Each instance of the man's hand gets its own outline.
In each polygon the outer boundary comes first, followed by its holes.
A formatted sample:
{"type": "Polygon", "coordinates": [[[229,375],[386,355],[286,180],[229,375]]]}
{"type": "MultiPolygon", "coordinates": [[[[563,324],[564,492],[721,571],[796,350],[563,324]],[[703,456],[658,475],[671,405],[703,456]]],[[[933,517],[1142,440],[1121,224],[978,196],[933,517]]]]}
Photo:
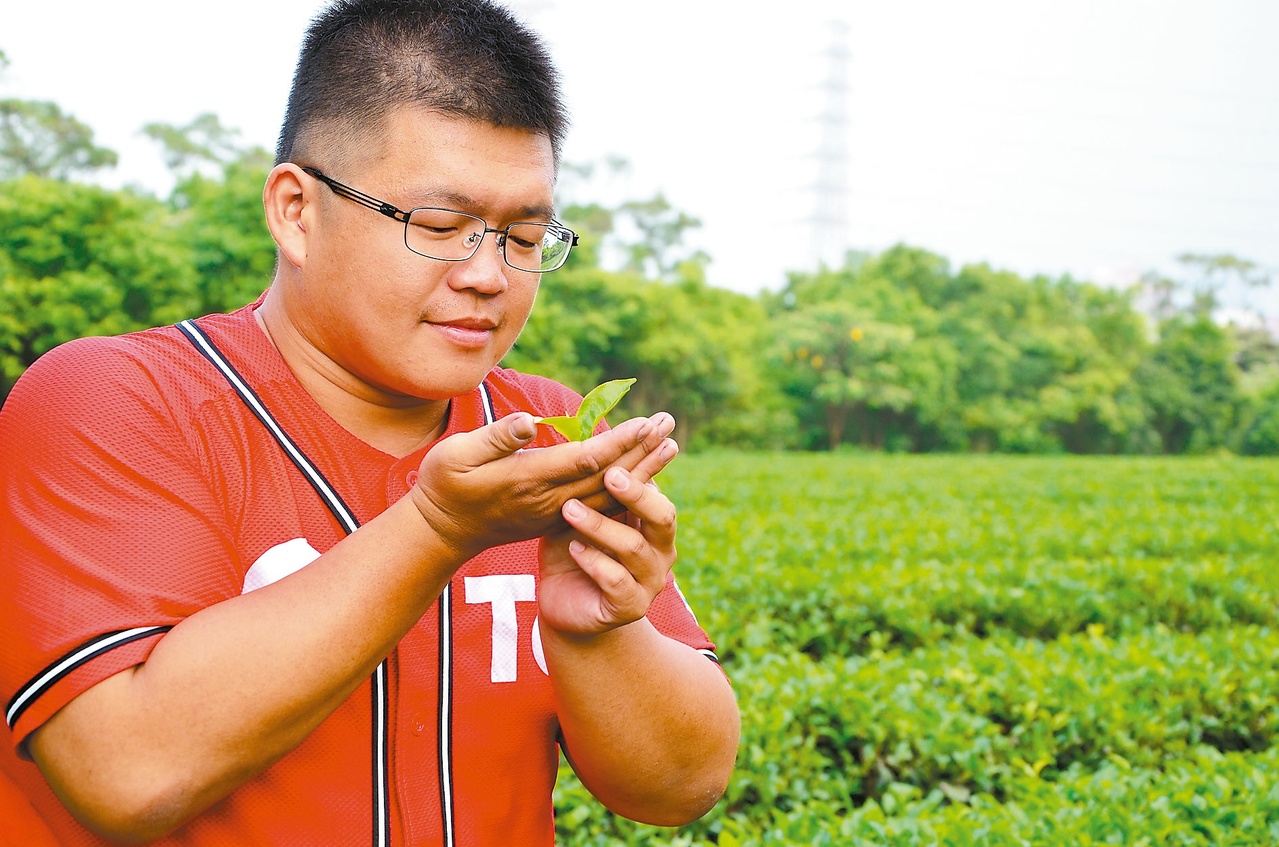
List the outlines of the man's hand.
{"type": "MultiPolygon", "coordinates": [[[[561,507],[566,530],[541,538],[541,579],[538,593],[541,633],[565,753],[583,784],[613,812],[655,826],[681,826],[703,814],[722,796],[734,762],[739,734],[739,718],[733,694],[718,666],[687,645],[662,634],[646,616],[652,602],[663,589],[675,560],[676,508],[649,480],[679,452],[676,443],[666,438],[632,467],[612,466],[604,475],[605,495],[627,514],[619,520],[575,498],[561,507]]],[[[658,430],[668,433],[674,421],[662,413],[658,430]]]]}
{"type": "Polygon", "coordinates": [[[472,432],[454,434],[431,449],[420,466],[418,484],[409,495],[433,531],[446,544],[468,558],[489,547],[566,530],[560,511],[567,501],[584,502],[589,508],[611,513],[623,509],[604,485],[604,470],[614,466],[634,471],[647,482],[666,463],[658,454],[675,422],[669,415],[632,419],[609,431],[582,442],[573,442],[540,449],[525,449],[537,433],[531,414],[516,413],[472,432]]]}
{"type": "MultiPolygon", "coordinates": [[[[575,498],[563,503],[562,514],[571,531],[542,537],[540,553],[542,567],[538,602],[542,624],[570,636],[591,637],[642,618],[647,612],[651,601],[664,588],[667,575],[675,562],[676,508],[646,477],[652,474],[630,472],[618,465],[608,469],[603,478],[608,494],[628,512],[623,520],[615,520],[575,498]]],[[[664,464],[676,455],[677,446],[668,439],[652,455],[664,464]]]]}

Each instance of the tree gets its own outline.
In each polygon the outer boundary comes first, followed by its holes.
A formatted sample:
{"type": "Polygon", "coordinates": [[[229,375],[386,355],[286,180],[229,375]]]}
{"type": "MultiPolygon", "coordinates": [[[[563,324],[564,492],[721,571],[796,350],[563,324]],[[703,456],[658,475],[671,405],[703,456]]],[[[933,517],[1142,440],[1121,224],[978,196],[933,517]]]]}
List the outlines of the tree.
{"type": "Polygon", "coordinates": [[[0,190],[0,316],[0,367],[4,376],[0,388],[5,395],[18,375],[40,355],[60,343],[80,336],[122,333],[191,316],[196,306],[196,285],[189,250],[171,224],[169,213],[160,201],[134,193],[26,176],[3,184],[0,190]]]}
{"type": "Polygon", "coordinates": [[[780,446],[789,423],[781,397],[760,374],[757,352],[764,329],[763,314],[749,297],[706,285],[699,264],[680,267],[678,281],[647,280],[635,274],[580,267],[545,274],[531,318],[502,364],[557,379],[583,392],[603,380],[633,377],[638,381],[614,417],[670,411],[678,420],[678,438],[685,447],[706,444],[713,433],[718,443],[780,446]]]}
{"type": "Polygon", "coordinates": [[[1221,292],[1232,287],[1239,289],[1245,296],[1253,290],[1270,286],[1272,279],[1271,273],[1251,260],[1243,259],[1228,253],[1218,254],[1183,253],[1176,258],[1191,274],[1186,286],[1191,292],[1191,315],[1212,317],[1221,306],[1221,292]]]}
{"type": "MultiPolygon", "coordinates": [[[[13,179],[24,175],[63,180],[77,174],[114,166],[118,160],[116,152],[94,145],[92,129],[64,112],[53,102],[0,98],[0,180],[13,179]]],[[[0,73],[10,64],[6,55],[0,50],[0,73]]]]}
{"type": "Polygon", "coordinates": [[[276,259],[276,246],[265,223],[262,202],[262,187],[272,164],[268,153],[260,149],[251,149],[223,166],[220,174],[211,177],[197,171],[179,181],[170,199],[175,232],[191,250],[199,298],[198,313],[226,311],[252,301],[271,283],[276,259]]]}
{"type": "Polygon", "coordinates": [[[1241,435],[1239,450],[1243,455],[1279,455],[1279,382],[1276,382],[1266,391],[1257,397],[1250,403],[1241,435]]]}
{"type": "Polygon", "coordinates": [[[118,160],[116,152],[94,145],[91,129],[50,102],[10,99],[0,99],[0,180],[11,179],[24,175],[60,180],[69,179],[72,175],[114,166],[118,160]]]}
{"type": "MultiPolygon", "coordinates": [[[[778,330],[785,351],[783,355],[798,370],[797,381],[821,411],[829,449],[837,449],[844,440],[846,431],[855,414],[870,416],[902,413],[916,402],[915,388],[907,378],[906,360],[915,335],[912,327],[878,322],[853,305],[836,301],[812,306],[791,313],[778,330]]],[[[859,439],[868,446],[882,447],[885,434],[882,427],[874,429],[865,420],[859,439]]]]}
{"type": "Polygon", "coordinates": [[[1198,452],[1226,445],[1233,430],[1240,403],[1239,377],[1229,331],[1205,316],[1176,318],[1160,326],[1160,338],[1148,357],[1137,369],[1134,377],[1147,411],[1146,416],[1166,453],[1198,452]]]}
{"type": "Polygon", "coordinates": [[[260,158],[258,151],[245,148],[237,142],[239,131],[223,126],[216,114],[202,113],[184,126],[154,122],[146,124],[141,133],[161,146],[162,155],[168,167],[179,176],[205,165],[226,166],[251,154],[260,158]]]}
{"type": "Polygon", "coordinates": [[[1185,252],[1176,258],[1182,272],[1171,277],[1153,270],[1144,274],[1139,284],[1151,316],[1159,324],[1181,315],[1216,318],[1221,310],[1223,292],[1232,291],[1240,298],[1244,310],[1252,313],[1260,323],[1263,316],[1250,302],[1252,292],[1272,285],[1274,272],[1252,261],[1228,253],[1208,254],[1185,252]]]}
{"type": "Polygon", "coordinates": [[[565,221],[580,233],[581,241],[563,269],[543,277],[535,309],[504,365],[555,378],[583,392],[604,379],[635,377],[638,381],[614,417],[668,410],[678,419],[678,439],[685,447],[713,443],[746,446],[785,446],[794,423],[781,392],[763,375],[758,354],[764,343],[766,316],[761,304],[752,298],[706,285],[703,257],[696,254],[679,262],[671,251],[693,219],[672,210],[661,198],[655,203],[625,203],[613,208],[597,204],[569,204],[562,213],[565,221]],[[619,271],[605,270],[602,246],[610,242],[632,257],[646,257],[619,271]],[[640,243],[625,242],[613,229],[619,220],[638,220],[645,221],[631,231],[644,234],[640,243]]]}
{"type": "Polygon", "coordinates": [[[667,199],[660,193],[650,199],[641,201],[626,201],[615,212],[615,227],[619,222],[633,227],[639,234],[624,245],[625,260],[624,269],[659,279],[670,279],[679,265],[692,261],[704,265],[710,258],[700,251],[683,257],[677,253],[687,231],[701,226],[700,220],[672,207],[667,199]]]}

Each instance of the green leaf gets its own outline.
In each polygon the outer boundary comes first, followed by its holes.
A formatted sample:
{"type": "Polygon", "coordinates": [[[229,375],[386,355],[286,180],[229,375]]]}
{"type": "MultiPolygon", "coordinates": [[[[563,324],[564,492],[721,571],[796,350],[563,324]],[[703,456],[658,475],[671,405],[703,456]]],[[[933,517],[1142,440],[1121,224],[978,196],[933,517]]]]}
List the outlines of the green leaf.
{"type": "Polygon", "coordinates": [[[553,427],[562,435],[570,441],[584,440],[582,436],[582,428],[577,416],[559,416],[538,419],[537,423],[553,427]]]}
{"type": "Polygon", "coordinates": [[[635,382],[635,378],[606,381],[590,391],[583,399],[575,416],[565,416],[541,418],[537,422],[554,428],[570,441],[583,441],[590,437],[601,419],[614,408],[627,393],[635,382]]]}

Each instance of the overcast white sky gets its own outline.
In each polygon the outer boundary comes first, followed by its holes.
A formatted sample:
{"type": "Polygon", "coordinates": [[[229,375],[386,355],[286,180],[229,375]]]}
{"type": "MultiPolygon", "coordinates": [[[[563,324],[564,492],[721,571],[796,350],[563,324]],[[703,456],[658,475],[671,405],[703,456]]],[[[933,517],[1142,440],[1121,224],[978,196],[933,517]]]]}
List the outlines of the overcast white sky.
{"type": "MultiPolygon", "coordinates": [[[[1006,0],[784,3],[563,0],[511,0],[510,5],[545,35],[562,71],[574,121],[564,158],[580,164],[618,155],[631,163],[628,176],[570,186],[579,199],[641,198],[659,192],[703,223],[695,242],[712,256],[711,283],[747,292],[781,287],[787,270],[810,270],[830,243],[876,251],[900,240],[938,252],[954,262],[984,261],[1025,274],[1066,272],[1100,282],[1123,282],[1150,268],[1172,269],[1177,254],[1229,252],[1279,270],[1279,3],[1262,0],[1006,0]],[[845,225],[834,227],[813,227],[814,215],[843,204],[845,225]],[[837,42],[846,53],[839,85],[822,87],[835,68],[829,54],[837,42]],[[772,225],[774,243],[759,243],[760,219],[772,225]],[[736,235],[749,220],[749,241],[736,235]]],[[[114,182],[137,181],[163,192],[167,187],[157,153],[136,132],[147,121],[183,123],[212,110],[247,141],[273,148],[302,31],[322,0],[223,0],[217,3],[63,1],[9,3],[0,16],[0,45],[11,61],[0,95],[52,100],[95,129],[99,142],[122,153],[114,182]]],[[[1279,315],[1278,279],[1266,307],[1279,315]]]]}

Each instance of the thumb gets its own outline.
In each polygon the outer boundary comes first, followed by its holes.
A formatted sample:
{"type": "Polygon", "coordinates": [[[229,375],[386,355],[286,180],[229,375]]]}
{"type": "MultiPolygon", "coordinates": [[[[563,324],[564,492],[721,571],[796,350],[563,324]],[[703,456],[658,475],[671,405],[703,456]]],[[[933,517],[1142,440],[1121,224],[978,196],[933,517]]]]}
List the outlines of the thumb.
{"type": "Polygon", "coordinates": [[[517,412],[507,416],[473,433],[478,437],[472,457],[476,466],[511,454],[527,445],[536,436],[536,425],[532,416],[525,412],[517,412]]]}

